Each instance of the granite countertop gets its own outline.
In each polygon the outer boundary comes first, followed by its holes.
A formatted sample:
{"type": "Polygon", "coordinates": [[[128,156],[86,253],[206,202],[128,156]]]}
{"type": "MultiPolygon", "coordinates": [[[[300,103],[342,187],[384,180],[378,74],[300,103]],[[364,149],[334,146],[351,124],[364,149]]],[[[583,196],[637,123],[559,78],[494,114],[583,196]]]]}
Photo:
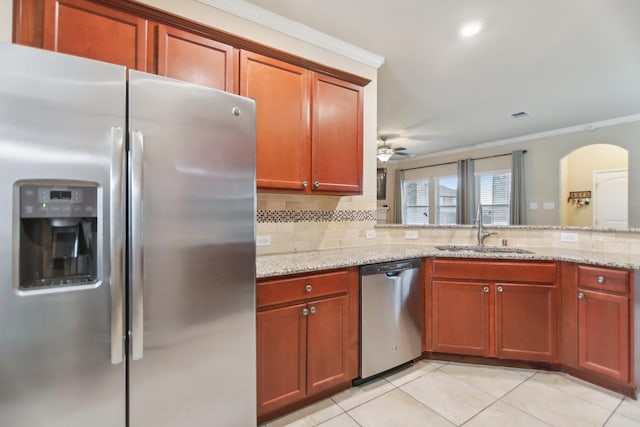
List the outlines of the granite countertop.
{"type": "Polygon", "coordinates": [[[467,251],[446,251],[438,250],[435,245],[390,245],[384,245],[335,249],[268,255],[261,255],[257,257],[257,278],[262,278],[363,265],[382,262],[413,258],[432,257],[525,260],[543,260],[572,262],[618,268],[640,269],[640,260],[637,255],[576,250],[557,248],[525,248],[533,253],[482,253],[467,251]]]}

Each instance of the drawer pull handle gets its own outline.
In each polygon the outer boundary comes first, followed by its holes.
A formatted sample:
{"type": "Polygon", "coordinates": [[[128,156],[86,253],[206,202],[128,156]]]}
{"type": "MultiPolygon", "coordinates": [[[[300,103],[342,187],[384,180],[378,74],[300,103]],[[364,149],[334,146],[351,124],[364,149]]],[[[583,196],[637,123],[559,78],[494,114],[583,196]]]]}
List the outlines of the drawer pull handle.
{"type": "Polygon", "coordinates": [[[602,276],[597,276],[597,282],[600,284],[604,284],[605,282],[605,278],[602,276]]]}
{"type": "Polygon", "coordinates": [[[490,287],[486,286],[483,288],[483,292],[485,293],[488,293],[489,292],[489,288],[490,287]]]}
{"type": "Polygon", "coordinates": [[[312,291],[312,286],[311,284],[307,284],[305,288],[305,291],[308,293],[312,291]]]}
{"type": "Polygon", "coordinates": [[[578,297],[580,300],[585,299],[585,294],[583,292],[579,292],[578,295],[578,297]]]}
{"type": "Polygon", "coordinates": [[[306,308],[302,310],[302,312],[303,316],[307,316],[309,314],[309,310],[306,308]]]}
{"type": "Polygon", "coordinates": [[[317,313],[315,312],[317,311],[315,306],[313,306],[313,308],[312,306],[310,310],[311,314],[317,313]]]}
{"type": "Polygon", "coordinates": [[[320,186],[320,182],[319,181],[315,181],[314,183],[314,187],[317,188],[320,186]]]}
{"type": "Polygon", "coordinates": [[[500,294],[501,293],[503,292],[503,287],[499,286],[498,285],[497,290],[500,294]]]}

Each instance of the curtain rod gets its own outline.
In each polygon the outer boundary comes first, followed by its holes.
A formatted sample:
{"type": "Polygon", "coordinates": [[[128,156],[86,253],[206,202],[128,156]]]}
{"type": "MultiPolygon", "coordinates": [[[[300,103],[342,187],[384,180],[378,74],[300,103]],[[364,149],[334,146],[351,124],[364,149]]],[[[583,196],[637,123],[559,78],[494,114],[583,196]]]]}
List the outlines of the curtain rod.
{"type": "MultiPolygon", "coordinates": [[[[403,169],[399,169],[402,171],[406,171],[420,169],[424,168],[441,166],[446,165],[455,164],[458,162],[456,161],[449,161],[451,162],[447,162],[429,165],[415,167],[403,169]]],[[[504,154],[499,154],[495,155],[473,158],[470,160],[480,160],[499,157],[508,156],[512,155],[512,153],[502,153],[504,154]]],[[[528,152],[526,151],[528,150],[523,150],[523,154],[528,152]]]]}

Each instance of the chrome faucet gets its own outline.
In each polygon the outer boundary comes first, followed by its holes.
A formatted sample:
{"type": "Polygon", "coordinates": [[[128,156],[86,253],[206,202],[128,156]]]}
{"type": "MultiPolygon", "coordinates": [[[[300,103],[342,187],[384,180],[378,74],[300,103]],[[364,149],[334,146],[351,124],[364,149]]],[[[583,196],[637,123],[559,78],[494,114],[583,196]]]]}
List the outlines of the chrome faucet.
{"type": "Polygon", "coordinates": [[[497,232],[484,232],[482,217],[482,206],[479,202],[476,209],[476,216],[475,221],[478,229],[477,232],[477,245],[482,247],[484,244],[484,240],[488,237],[492,235],[497,235],[497,232]]]}

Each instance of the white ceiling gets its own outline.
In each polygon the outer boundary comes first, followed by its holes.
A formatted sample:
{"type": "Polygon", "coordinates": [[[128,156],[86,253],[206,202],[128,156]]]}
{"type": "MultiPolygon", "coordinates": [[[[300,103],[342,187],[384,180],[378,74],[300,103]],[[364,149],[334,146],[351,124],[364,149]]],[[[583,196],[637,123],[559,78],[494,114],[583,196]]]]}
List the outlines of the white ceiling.
{"type": "Polygon", "coordinates": [[[378,135],[388,135],[392,146],[403,146],[415,154],[429,154],[628,116],[640,114],[640,0],[322,0],[249,0],[253,4],[384,57],[385,61],[378,73],[378,135]],[[483,30],[474,38],[464,39],[458,35],[459,27],[472,19],[482,22],[483,30]],[[532,113],[529,117],[514,119],[508,115],[520,111],[532,113]]]}

